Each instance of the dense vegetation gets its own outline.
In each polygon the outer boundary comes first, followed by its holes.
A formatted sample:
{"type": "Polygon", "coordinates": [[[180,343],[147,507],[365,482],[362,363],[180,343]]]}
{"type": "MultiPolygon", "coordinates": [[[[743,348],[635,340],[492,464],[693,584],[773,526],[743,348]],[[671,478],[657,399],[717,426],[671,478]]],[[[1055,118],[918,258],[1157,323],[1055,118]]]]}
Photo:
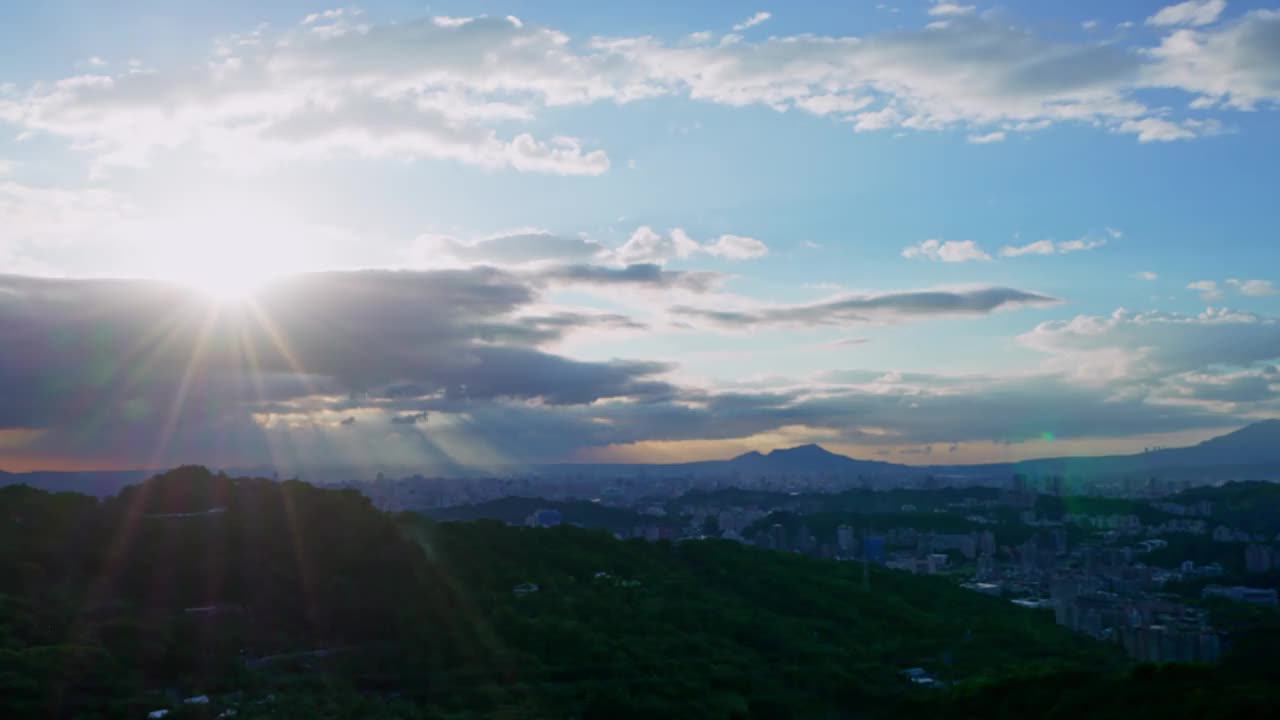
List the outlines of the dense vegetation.
{"type": "MultiPolygon", "coordinates": [[[[1131,677],[1113,648],[1092,643],[1055,626],[1047,613],[1026,610],[928,578],[873,569],[866,589],[860,565],[825,562],[718,541],[666,542],[618,541],[607,532],[568,527],[529,530],[491,522],[437,522],[413,515],[387,516],[353,491],[319,490],[303,483],[227,478],[184,467],[104,501],[15,487],[0,489],[0,717],[134,718],[158,708],[173,708],[171,718],[216,716],[231,705],[239,718],[298,717],[478,718],[483,717],[1007,717],[1057,693],[1080,702],[1119,692],[1137,707],[1150,686],[1160,686],[1175,710],[1178,693],[1201,692],[1225,680],[1210,669],[1185,669],[1175,684],[1159,673],[1131,677]],[[950,689],[915,689],[899,671],[921,666],[950,689]],[[183,704],[180,699],[208,694],[209,704],[183,704]]],[[[1267,683],[1240,675],[1254,708],[1271,701],[1267,683]]]]}
{"type": "Polygon", "coordinates": [[[632,511],[603,505],[584,500],[558,501],[524,497],[507,497],[475,504],[427,510],[423,513],[438,520],[455,521],[465,521],[491,519],[511,524],[523,524],[530,515],[543,508],[560,511],[564,523],[586,527],[606,529],[615,532],[629,535],[636,527],[653,519],[632,511]]]}

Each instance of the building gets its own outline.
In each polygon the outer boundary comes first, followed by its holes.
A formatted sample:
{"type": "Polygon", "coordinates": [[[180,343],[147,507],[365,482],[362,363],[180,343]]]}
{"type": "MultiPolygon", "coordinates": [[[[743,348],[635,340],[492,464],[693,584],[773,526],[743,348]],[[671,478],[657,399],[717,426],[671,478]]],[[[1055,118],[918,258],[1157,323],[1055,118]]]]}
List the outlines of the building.
{"type": "Polygon", "coordinates": [[[1246,547],[1246,569],[1248,573],[1255,574],[1268,573],[1275,565],[1273,548],[1267,545],[1257,544],[1251,544],[1246,547]]]}
{"type": "Polygon", "coordinates": [[[948,562],[948,558],[947,554],[933,553],[927,556],[926,561],[928,574],[932,575],[947,567],[948,562]]]}
{"type": "Polygon", "coordinates": [[[535,511],[526,518],[525,524],[530,527],[552,527],[560,525],[563,521],[560,511],[552,509],[540,509],[535,511]]]}
{"type": "Polygon", "coordinates": [[[984,553],[978,557],[975,577],[980,580],[989,579],[995,575],[995,563],[993,554],[984,553]]]}
{"type": "Polygon", "coordinates": [[[996,552],[996,540],[993,532],[989,530],[985,530],[979,535],[978,542],[978,550],[981,554],[994,556],[996,552]]]}
{"type": "Polygon", "coordinates": [[[852,554],[855,549],[855,537],[853,528],[848,525],[840,525],[837,529],[837,547],[842,556],[847,556],[852,554]]]}
{"type": "Polygon", "coordinates": [[[883,537],[876,536],[866,537],[864,544],[864,558],[872,562],[883,563],[885,559],[885,541],[883,537]]]}
{"type": "Polygon", "coordinates": [[[929,539],[929,549],[935,552],[950,550],[955,550],[959,552],[967,559],[972,559],[977,555],[978,539],[974,534],[934,534],[929,539]]]}
{"type": "Polygon", "coordinates": [[[1220,659],[1222,648],[1221,637],[1217,634],[1198,627],[1176,624],[1172,625],[1152,625],[1144,627],[1122,627],[1117,638],[1129,656],[1142,662],[1160,663],[1167,662],[1189,662],[1212,663],[1220,659]]]}
{"type": "Polygon", "coordinates": [[[1228,599],[1239,602],[1276,607],[1280,602],[1277,597],[1277,591],[1272,588],[1255,588],[1243,586],[1237,586],[1229,587],[1217,585],[1209,585],[1202,589],[1202,598],[1208,598],[1215,597],[1228,599]]]}

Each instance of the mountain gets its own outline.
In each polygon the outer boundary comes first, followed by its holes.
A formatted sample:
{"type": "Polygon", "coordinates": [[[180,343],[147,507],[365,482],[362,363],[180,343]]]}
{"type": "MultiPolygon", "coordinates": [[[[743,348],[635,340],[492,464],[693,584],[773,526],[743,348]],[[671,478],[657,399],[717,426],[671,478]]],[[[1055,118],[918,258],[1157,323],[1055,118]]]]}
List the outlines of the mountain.
{"type": "Polygon", "coordinates": [[[1172,465],[1244,465],[1280,463],[1280,419],[1272,419],[1255,423],[1228,434],[1210,439],[1192,447],[1166,449],[1147,454],[1157,464],[1172,465]]]}
{"type": "MultiPolygon", "coordinates": [[[[1215,480],[1280,480],[1280,418],[1255,423],[1191,447],[1162,449],[1131,455],[1041,458],[1009,463],[962,465],[913,466],[853,458],[828,451],[819,445],[810,444],[763,453],[753,451],[725,460],[656,464],[622,463],[567,463],[538,465],[505,472],[457,469],[431,473],[435,476],[452,478],[536,475],[567,478],[703,478],[815,475],[873,479],[887,484],[932,475],[981,481],[1004,481],[1016,472],[1033,476],[1056,475],[1084,478],[1117,475],[1157,474],[1166,479],[1215,480]]],[[[0,486],[22,484],[52,491],[78,491],[102,497],[114,494],[127,485],[140,482],[150,474],[144,471],[0,473],[0,486]]],[[[312,482],[333,483],[371,476],[370,467],[324,467],[301,472],[297,475],[312,482]]],[[[413,474],[413,468],[387,468],[388,476],[413,474]]],[[[255,468],[253,474],[267,475],[271,473],[255,468]]]]}
{"type": "Polygon", "coordinates": [[[757,472],[774,474],[831,473],[867,473],[878,474],[907,467],[885,462],[861,460],[830,452],[816,443],[791,448],[774,450],[765,454],[753,451],[736,457],[725,463],[729,469],[744,472],[757,472]]]}
{"type": "Polygon", "coordinates": [[[14,485],[25,485],[51,492],[76,492],[101,497],[115,495],[126,486],[142,482],[151,473],[140,470],[126,470],[124,471],[83,471],[65,472],[43,471],[16,473],[0,471],[0,487],[14,485]]]}
{"type": "Polygon", "coordinates": [[[736,474],[747,476],[772,475],[838,475],[847,477],[860,476],[884,478],[921,475],[922,469],[893,463],[857,459],[830,452],[815,443],[763,453],[752,451],[727,460],[721,460],[660,464],[555,464],[536,466],[535,473],[555,476],[595,476],[605,479],[613,477],[730,477],[736,474]]]}
{"type": "Polygon", "coordinates": [[[981,472],[995,474],[1023,473],[1030,475],[1054,474],[1080,477],[1125,474],[1152,473],[1167,477],[1280,480],[1280,420],[1271,419],[1258,422],[1189,447],[1163,449],[1129,455],[1033,459],[1011,464],[976,466],[954,466],[944,470],[969,475],[981,472]]]}

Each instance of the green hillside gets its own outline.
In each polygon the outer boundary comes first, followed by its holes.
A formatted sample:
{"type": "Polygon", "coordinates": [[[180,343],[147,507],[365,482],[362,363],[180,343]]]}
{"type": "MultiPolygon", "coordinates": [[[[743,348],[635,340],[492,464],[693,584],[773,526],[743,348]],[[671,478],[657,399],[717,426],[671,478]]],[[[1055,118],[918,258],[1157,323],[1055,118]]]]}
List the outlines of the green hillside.
{"type": "Polygon", "coordinates": [[[320,490],[303,483],[227,478],[184,467],[106,501],[15,487],[0,490],[0,717],[134,718],[167,707],[173,717],[213,717],[234,708],[238,718],[733,717],[959,717],[992,696],[1039,697],[1066,676],[1074,689],[1130,682],[1114,649],[1066,633],[1046,615],[953,587],[937,579],[872,569],[865,587],[861,565],[825,562],[718,541],[655,543],[615,540],[608,532],[570,527],[528,530],[491,522],[438,522],[414,515],[388,516],[351,491],[320,490]],[[909,683],[900,671],[918,666],[946,687],[924,690],[909,683]],[[209,695],[209,704],[182,704],[181,698],[209,695]]]}

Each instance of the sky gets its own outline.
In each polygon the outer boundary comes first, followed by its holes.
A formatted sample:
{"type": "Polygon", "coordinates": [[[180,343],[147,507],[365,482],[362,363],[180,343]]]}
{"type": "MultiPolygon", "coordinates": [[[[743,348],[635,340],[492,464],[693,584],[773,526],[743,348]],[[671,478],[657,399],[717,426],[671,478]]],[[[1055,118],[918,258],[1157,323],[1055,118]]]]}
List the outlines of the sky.
{"type": "Polygon", "coordinates": [[[549,461],[682,461],[816,442],[850,455],[919,465],[1126,452],[1195,442],[1280,412],[1280,205],[1280,6],[1270,2],[883,2],[821,3],[370,2],[340,8],[305,2],[50,2],[0,6],[0,469],[162,467],[177,463],[505,468],[549,461]]]}

